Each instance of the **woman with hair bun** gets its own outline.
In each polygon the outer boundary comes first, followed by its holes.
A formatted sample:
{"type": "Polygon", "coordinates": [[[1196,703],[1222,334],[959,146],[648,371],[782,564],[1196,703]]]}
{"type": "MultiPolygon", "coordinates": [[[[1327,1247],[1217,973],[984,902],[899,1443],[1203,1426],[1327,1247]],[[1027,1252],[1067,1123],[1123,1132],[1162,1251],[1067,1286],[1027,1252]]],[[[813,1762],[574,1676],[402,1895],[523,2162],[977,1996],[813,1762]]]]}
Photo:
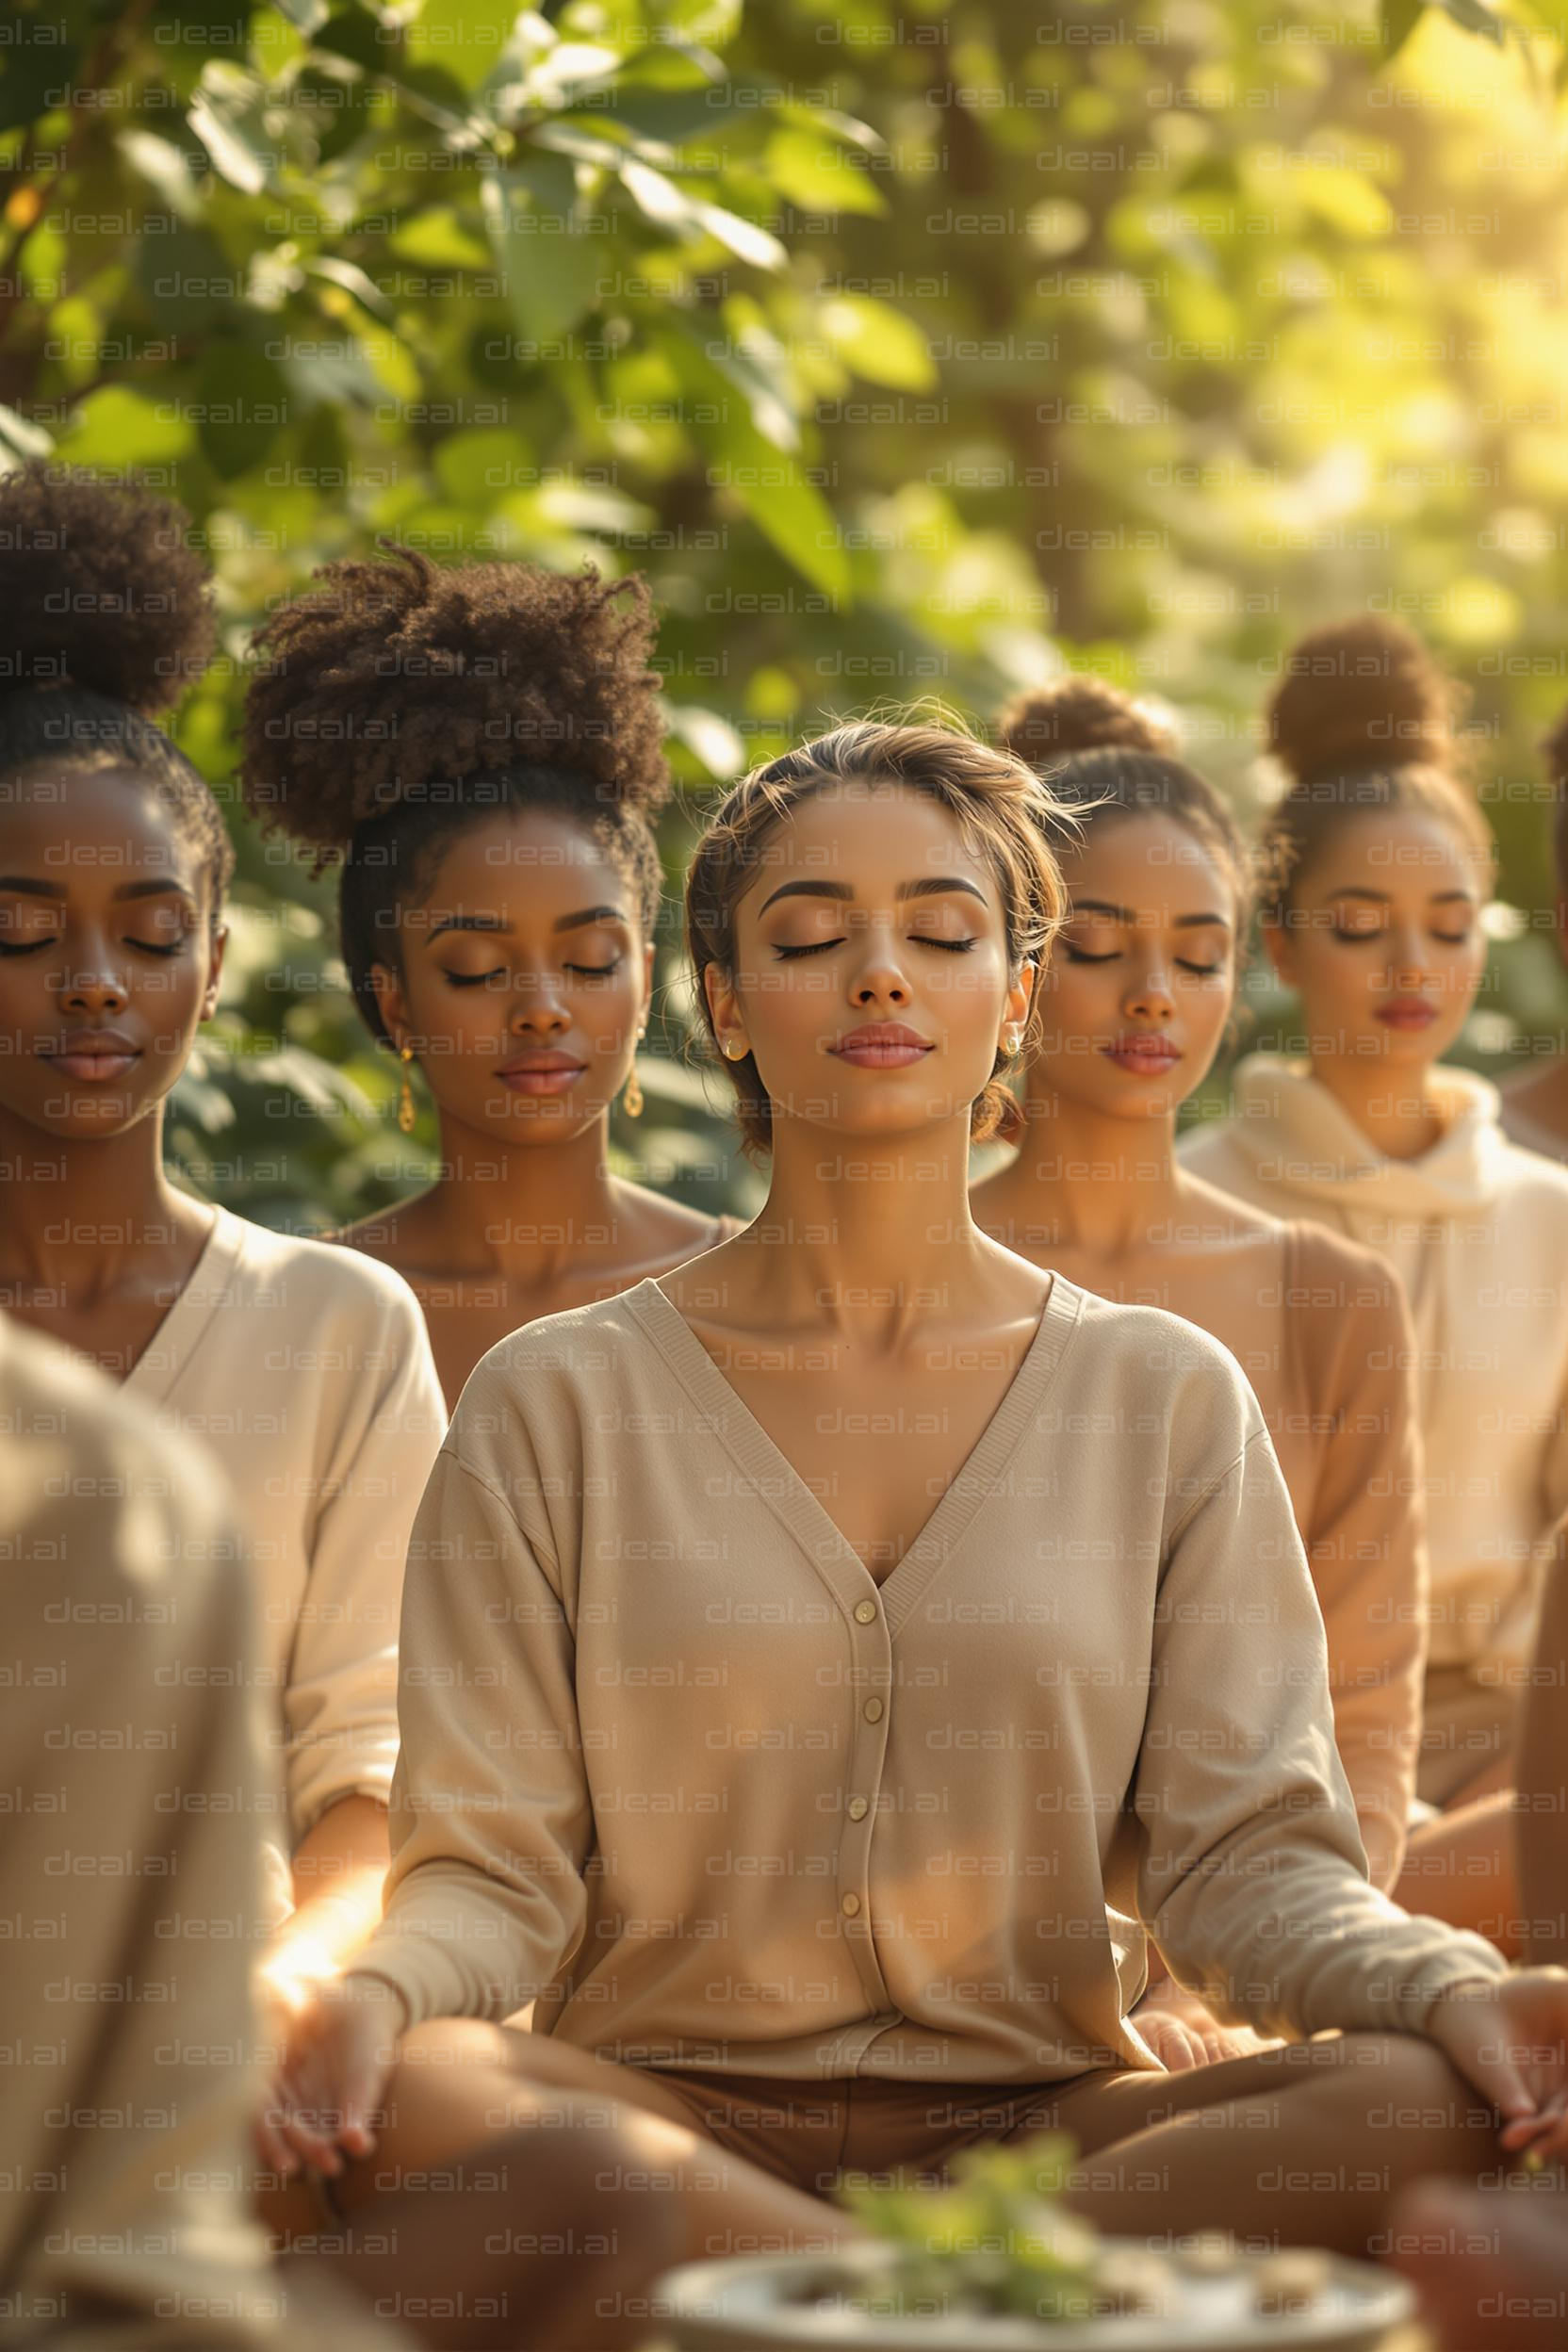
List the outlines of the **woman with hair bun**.
{"type": "Polygon", "coordinates": [[[969,1211],[971,1141],[1021,1122],[1003,1082],[1036,1033],[1036,991],[1065,903],[1046,838],[1058,811],[1024,761],[942,727],[867,724],[842,727],[762,767],[727,794],[696,846],[687,883],[687,937],[707,1031],[734,1082],[744,1143],[771,1168],[760,1217],[696,1265],[520,1330],[487,1355],[466,1386],[420,1511],[407,1567],[394,1855],[383,1928],[333,1991],[296,2021],[272,2126],[352,2214],[383,2167],[450,2158],[460,2125],[431,2111],[466,2066],[469,2156],[516,2113],[647,2112],[697,2133],[732,2204],[717,2238],[842,2229],[803,2204],[853,2169],[939,2174],[965,2148],[1061,2127],[1079,2142],[1070,2200],[1102,2227],[1145,2234],[1217,2226],[1364,2251],[1398,2186],[1420,2171],[1475,2176],[1528,2139],[1568,2150],[1568,2063],[1516,2053],[1568,2040],[1568,1973],[1517,1974],[1481,1939],[1404,1913],[1372,1886],[1334,1739],[1322,1621],[1268,1432],[1233,1356],[1187,1321],[1098,1298],[991,1241],[969,1211]],[[1182,1982],[1227,2018],[1297,2039],[1224,2064],[1168,2073],[1128,2018],[1142,1988],[1145,1926],[1182,1982]],[[1268,1623],[1248,1614],[1268,1560],[1268,1623]],[[1281,2197],[1293,2166],[1312,2168],[1308,2194],[1281,2197]],[[1344,2166],[1371,2133],[1376,2167],[1344,2166]],[[532,2034],[503,2022],[531,1998],[532,2034]]]}
{"type": "Polygon", "coordinates": [[[0,1307],[100,1364],[156,1415],[201,1437],[227,1472],[250,1539],[286,1781],[286,1819],[272,1824],[290,1952],[303,1970],[368,1922],[386,1859],[385,1808],[397,1748],[396,1642],[402,1565],[412,1516],[445,1428],[444,1404],[416,1301],[396,1276],[341,1251],[269,1232],[172,1184],[161,1159],[164,1104],[218,999],[232,849],[212,791],[157,723],[210,659],[215,637],[210,579],[180,509],[150,494],[33,462],[0,482],[0,1157],[8,1181],[0,1231],[0,1307]]]}
{"type": "MultiPolygon", "coordinates": [[[[1484,910],[1495,888],[1495,844],[1464,774],[1454,728],[1458,692],[1403,625],[1366,616],[1312,631],[1295,646],[1268,708],[1271,746],[1293,783],[1265,822],[1259,843],[1263,938],[1277,974],[1300,999],[1303,1055],[1250,1054],[1236,1069],[1233,1116],[1190,1136],[1183,1153],[1192,1172],[1278,1215],[1313,1218],[1376,1250],[1402,1282],[1414,1318],[1432,1590],[1419,1792],[1426,1805],[1464,1811],[1480,1838],[1506,1830],[1516,1713],[1530,1672],[1541,1583],[1568,1499],[1568,1325],[1561,1271],[1568,1263],[1568,1172],[1508,1141],[1494,1086],[1442,1059],[1462,1032],[1485,971],[1484,910]]],[[[1501,1941],[1517,1944],[1522,1924],[1506,1914],[1478,1921],[1501,1941]]],[[[1432,1878],[1457,1886],[1451,1856],[1430,1856],[1432,1878]]],[[[1469,1878],[1478,1906],[1496,1897],[1484,1873],[1469,1878]]]]}
{"type": "Polygon", "coordinates": [[[438,1109],[441,1171],[431,1188],[336,1237],[400,1272],[420,1296],[449,1402],[487,1348],[527,1321],[611,1295],[696,1255],[737,1229],[611,1173],[609,1109],[624,1084],[629,1113],[641,1106],[632,1056],[648,1020],[662,874],[652,820],[671,791],[663,756],[651,598],[640,575],[612,583],[506,562],[440,567],[415,548],[392,547],[390,562],[338,562],[316,574],[320,586],[277,612],[256,638],[262,663],[247,693],[242,784],[250,806],[265,822],[339,867],[341,944],[355,999],[371,1036],[400,1055],[404,1124],[413,1124],[409,1071],[416,1063],[438,1109]]]}
{"type": "MultiPolygon", "coordinates": [[[[1286,1482],[1327,1629],[1337,1740],[1375,1884],[1389,1891],[1398,1877],[1418,1740],[1426,1571],[1409,1323],[1396,1285],[1371,1251],[1245,1207],[1183,1169],[1174,1156],[1177,1110],[1205,1078],[1233,1013],[1251,901],[1246,843],[1218,792],[1178,759],[1168,731],[1108,682],[1078,677],[1019,695],[998,719],[1000,741],[1034,765],[1076,824],[1055,843],[1070,909],[1041,988],[1042,1042],[1023,1087],[1024,1136],[1018,1156],[973,1189],[975,1219],[1000,1242],[1098,1295],[1170,1311],[1220,1339],[1249,1377],[1286,1482]]],[[[1146,2039],[1172,2066],[1227,2054],[1238,2041],[1166,1976],[1136,2014],[1146,2039]]],[[[1266,1564],[1252,1606],[1262,1621],[1269,1605],[1266,1564]]]]}

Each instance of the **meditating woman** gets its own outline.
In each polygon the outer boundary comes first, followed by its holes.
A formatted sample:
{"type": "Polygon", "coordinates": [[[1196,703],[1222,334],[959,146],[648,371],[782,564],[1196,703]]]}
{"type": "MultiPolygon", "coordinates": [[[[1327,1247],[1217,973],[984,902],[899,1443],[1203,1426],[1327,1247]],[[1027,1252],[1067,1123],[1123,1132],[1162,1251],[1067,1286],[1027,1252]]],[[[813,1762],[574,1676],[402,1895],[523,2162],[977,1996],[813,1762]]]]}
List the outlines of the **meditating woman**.
{"type": "Polygon", "coordinates": [[[405,1277],[420,1298],[449,1402],[485,1349],[522,1323],[613,1294],[695,1255],[737,1229],[611,1172],[610,1107],[624,1085],[629,1112],[642,1104],[632,1058],[649,1015],[662,867],[650,820],[667,797],[651,604],[641,577],[610,583],[504,562],[443,567],[401,547],[389,562],[343,562],[324,567],[320,587],[276,612],[256,640],[263,662],[247,694],[243,785],[252,808],[339,870],[341,944],[356,1003],[372,1036],[400,1055],[404,1124],[414,1123],[409,1070],[417,1064],[437,1107],[441,1172],[430,1189],[352,1227],[339,1238],[405,1277]]]}
{"type": "MultiPolygon", "coordinates": [[[[1002,741],[1038,771],[1077,821],[1055,843],[1070,905],[1039,996],[1044,1036],[1023,1089],[1025,1130],[1018,1155],[972,1191],[976,1223],[1009,1248],[1098,1295],[1168,1309],[1222,1340],[1249,1378],[1284,1478],[1325,1622],[1336,1736],[1375,1886],[1391,1891],[1399,1872],[1419,1736],[1426,1570],[1409,1317],[1396,1282],[1374,1254],[1303,1222],[1287,1222],[1248,1208],[1186,1172],[1175,1161],[1176,1111],[1205,1077],[1233,1013],[1250,913],[1250,866],[1241,832],[1215,789],[1175,758],[1171,737],[1113,686],[1079,678],[1018,697],[998,722],[1002,741]]],[[[1250,2045],[1164,1976],[1136,2013],[1140,2032],[1171,2066],[1250,2045]]],[[[1261,1561],[1253,1621],[1267,1623],[1269,1563],[1261,1561]]]]}
{"type": "MultiPolygon", "coordinates": [[[[1304,1057],[1254,1054],[1238,1065],[1233,1115],[1188,1137],[1182,1153],[1192,1172],[1279,1216],[1312,1217],[1375,1249],[1402,1281],[1415,1323],[1430,1559],[1431,1628],[1418,1793],[1428,1805],[1464,1812],[1483,1903],[1491,1893],[1487,1854],[1511,1841],[1508,1819],[1516,1717],[1533,1650],[1541,1580],[1568,1497],[1568,1331],[1561,1269],[1568,1262],[1568,1171],[1510,1142],[1499,1128],[1496,1088],[1441,1058],[1461,1033],[1485,970],[1483,913],[1495,883],[1494,843],[1457,763],[1452,690],[1416,640],[1398,624],[1370,618],[1314,631],[1296,647],[1268,710],[1272,746],[1294,781],[1262,829],[1263,935],[1277,973],[1300,998],[1304,1057]]],[[[1474,1920],[1500,1940],[1517,1940],[1521,1923],[1500,1907],[1474,1920]]],[[[1456,1887],[1451,1828],[1432,1862],[1431,1884],[1456,1887]]],[[[1424,1862],[1417,1832],[1406,1870],[1424,1862]]]]}
{"type": "Polygon", "coordinates": [[[708,1024],[735,1083],[744,1137],[772,1162],[767,1207],[746,1232],[685,1270],[519,1331],[472,1376],[421,1507],[406,1580],[398,1838],[384,1927],[335,1992],[299,2020],[280,2085],[275,2128],[351,2211],[377,2177],[506,2128],[513,2102],[549,2097],[554,2113],[638,2106],[707,2137],[728,2183],[794,2233],[801,2201],[851,2167],[939,2170],[959,2148],[1062,2125],[1096,2161],[1072,2194],[1091,2220],[1139,2233],[1211,2225],[1359,2249],[1414,2171],[1475,2174],[1530,2139],[1568,2147],[1568,1973],[1509,1973],[1483,1940],[1402,1912],[1371,1886],[1333,1732],[1322,1619],[1259,1406],[1229,1350],[1176,1316],[1098,1298],[991,1242],[968,1206],[969,1144],[1010,1110],[998,1079],[1021,1061],[1063,893],[1044,841],[1054,805],[1023,761],[930,727],[856,726],[773,761],[728,794],[698,844],[687,887],[688,936],[708,1024]],[[1128,2019],[1144,1987],[1143,1928],[1216,2016],[1309,2040],[1168,2075],[1128,2019]],[[535,1996],[533,2034],[498,2024],[535,1996]],[[464,2058],[473,2078],[466,2115],[450,2087],[464,2058]],[[1250,1620],[1266,1560],[1270,1622],[1250,1620]]]}
{"type": "Polygon", "coordinates": [[[374,1918],[387,1853],[385,1810],[397,1749],[396,1637],[404,1556],[415,1510],[445,1428],[444,1405],[416,1301],[396,1276],[349,1253],[271,1233],[176,1186],[162,1166],[163,1106],[218,999],[232,850],[212,791],[151,715],[171,706],[207,662],[214,639],[209,579],[178,509],[147,494],[36,464],[0,481],[0,673],[13,684],[0,702],[0,1152],[8,1181],[0,1234],[0,1307],[98,1364],[166,1422],[194,1432],[221,1462],[238,1500],[259,1590],[265,1661],[286,1767],[286,1817],[274,1822],[278,1914],[301,1905],[287,1931],[291,1968],[309,1974],[374,1918]]]}

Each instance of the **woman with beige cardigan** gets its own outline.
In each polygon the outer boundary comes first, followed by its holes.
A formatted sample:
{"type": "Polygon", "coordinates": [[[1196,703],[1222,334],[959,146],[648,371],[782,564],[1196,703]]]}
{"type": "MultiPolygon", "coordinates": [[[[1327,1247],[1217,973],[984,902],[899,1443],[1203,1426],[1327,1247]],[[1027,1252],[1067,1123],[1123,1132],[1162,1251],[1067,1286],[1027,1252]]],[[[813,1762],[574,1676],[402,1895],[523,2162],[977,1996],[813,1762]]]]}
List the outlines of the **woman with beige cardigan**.
{"type": "MultiPolygon", "coordinates": [[[[1391,1892],[1398,1876],[1414,1779],[1425,1642],[1426,1560],[1410,1322],[1397,1284],[1375,1256],[1306,1222],[1285,1222],[1228,1198],[1182,1168],[1174,1154],[1177,1110],[1204,1079],[1233,1012],[1250,911],[1250,860],[1241,832],[1217,791],[1175,757],[1172,738],[1127,696],[1096,678],[1073,678],[1018,697],[998,722],[1002,740],[1039,772],[1077,821],[1056,845],[1071,906],[1041,987],[1042,1043],[1023,1084],[1024,1134],[1018,1155],[974,1188],[973,1216],[995,1239],[1099,1295],[1176,1313],[1222,1341],[1249,1377],[1286,1482],[1326,1626],[1336,1737],[1375,1886],[1391,1892]]],[[[1164,1976],[1137,2010],[1139,2030],[1173,2066],[1253,2046],[1164,1976]]]]}
{"type": "Polygon", "coordinates": [[[1399,1909],[1372,1887],[1333,1733],[1322,1622],[1268,1432],[1233,1357],[1178,1317],[1098,1299],[990,1242],[968,1209],[968,1147],[1004,1113],[997,1080],[1021,1059],[1063,893],[1042,839],[1052,807],[1025,763],[939,729],[865,725],[788,754],[734,789],[699,841],[688,884],[688,933],[709,1026],[735,1083],[746,1138],[772,1158],[769,1203],[747,1233],[675,1275],[531,1326],[490,1353],[470,1380],[424,1501],[408,1566],[396,1849],[384,1926],[341,1985],[300,2020],[280,2084],[275,2128],[351,2208],[368,2175],[430,2157],[427,2084],[470,2062],[473,2122],[548,2096],[554,2112],[637,2107],[706,2135],[716,2172],[785,2238],[830,2227],[801,2200],[851,2167],[940,2170],[959,2148],[1062,2125],[1096,2161],[1071,2196],[1092,2220],[1136,2233],[1214,2225],[1363,2249],[1399,2184],[1420,2170],[1474,2176],[1528,2142],[1568,2148],[1568,1974],[1509,1973],[1489,1944],[1399,1909]],[[1167,2074],[1129,2020],[1144,1983],[1144,1930],[1217,2015],[1298,2039],[1228,2064],[1167,2074]],[[533,1996],[533,2034],[499,2023],[533,1996]]]}

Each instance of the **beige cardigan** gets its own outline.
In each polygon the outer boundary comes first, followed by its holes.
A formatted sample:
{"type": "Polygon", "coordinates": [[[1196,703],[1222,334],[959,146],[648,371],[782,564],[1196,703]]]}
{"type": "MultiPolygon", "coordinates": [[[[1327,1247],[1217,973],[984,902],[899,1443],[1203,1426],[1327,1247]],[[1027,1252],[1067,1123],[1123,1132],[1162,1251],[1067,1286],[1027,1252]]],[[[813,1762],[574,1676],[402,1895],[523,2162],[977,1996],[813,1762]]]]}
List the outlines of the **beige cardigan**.
{"type": "Polygon", "coordinates": [[[1403,1912],[1373,1889],[1332,1732],[1323,1628],[1283,1483],[1252,1393],[1229,1352],[1178,1317],[1097,1299],[1057,1276],[1037,1335],[995,1415],[912,1546],[879,1586],[656,1283],[531,1325],[490,1352],[469,1380],[417,1516],[405,1585],[387,1917],[354,1969],[396,1986],[414,2018],[508,2015],[536,1997],[535,2029],[618,2060],[806,2077],[1024,2082],[1154,2062],[1127,2017],[1144,1982],[1143,1918],[1177,1975],[1228,2017],[1295,2035],[1333,2027],[1419,2027],[1440,1987],[1506,1971],[1490,1944],[1403,1912]]]}

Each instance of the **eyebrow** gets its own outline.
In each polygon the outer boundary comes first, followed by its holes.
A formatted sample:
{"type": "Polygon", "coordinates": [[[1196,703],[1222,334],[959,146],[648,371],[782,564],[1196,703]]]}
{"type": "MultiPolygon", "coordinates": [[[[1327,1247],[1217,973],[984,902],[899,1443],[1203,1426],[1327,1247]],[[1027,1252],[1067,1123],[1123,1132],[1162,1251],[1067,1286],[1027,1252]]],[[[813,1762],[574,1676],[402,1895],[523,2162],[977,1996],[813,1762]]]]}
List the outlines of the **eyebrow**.
{"type": "MultiPolygon", "coordinates": [[[[1072,901],[1071,914],[1089,913],[1100,914],[1128,927],[1135,927],[1138,919],[1133,910],[1111,903],[1089,898],[1079,898],[1072,901]]],[[[1232,927],[1227,918],[1217,913],[1199,913],[1176,917],[1173,928],[1187,929],[1199,927],[1218,927],[1228,931],[1232,927]]]]}
{"type": "MultiPolygon", "coordinates": [[[[181,882],[172,879],[143,879],[123,884],[112,893],[113,903],[172,894],[195,904],[194,894],[181,882]]],[[[58,902],[67,897],[66,886],[22,875],[0,875],[0,891],[58,902]]]]}
{"type": "MultiPolygon", "coordinates": [[[[768,896],[759,910],[760,915],[780,900],[792,896],[804,896],[849,903],[855,896],[854,886],[841,882],[804,879],[786,883],[768,896]]],[[[899,902],[957,891],[972,895],[983,906],[988,904],[983,891],[971,882],[957,877],[932,876],[903,883],[896,887],[893,897],[899,902]]]]}
{"type": "MultiPolygon", "coordinates": [[[[430,941],[450,931],[463,931],[496,934],[509,931],[514,927],[500,917],[458,915],[445,919],[428,934],[430,941]]],[[[622,908],[602,905],[574,912],[557,919],[551,925],[552,933],[558,934],[599,921],[629,922],[622,908]]]]}
{"type": "MultiPolygon", "coordinates": [[[[1381,906],[1392,904],[1390,893],[1357,886],[1346,886],[1327,893],[1331,898],[1348,898],[1381,906]]],[[[1473,905],[1477,903],[1474,893],[1462,888],[1429,894],[1429,903],[1433,905],[1459,902],[1473,905]]]]}

